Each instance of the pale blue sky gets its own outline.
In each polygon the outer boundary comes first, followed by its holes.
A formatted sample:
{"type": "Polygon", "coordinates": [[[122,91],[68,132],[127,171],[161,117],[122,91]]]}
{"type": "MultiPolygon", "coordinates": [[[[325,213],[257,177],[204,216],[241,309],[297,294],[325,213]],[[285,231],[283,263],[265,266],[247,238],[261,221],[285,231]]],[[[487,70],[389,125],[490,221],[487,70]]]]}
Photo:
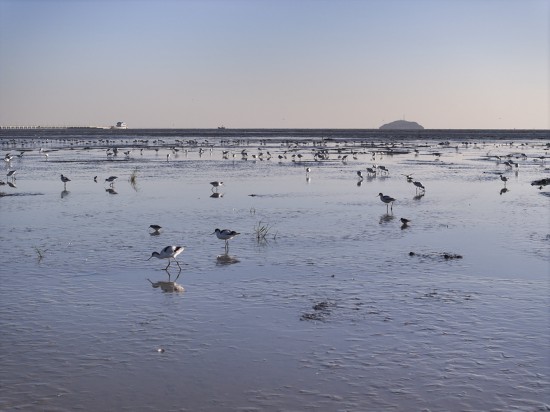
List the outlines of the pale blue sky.
{"type": "Polygon", "coordinates": [[[214,128],[220,125],[233,128],[377,128],[384,123],[405,117],[429,128],[519,128],[550,129],[550,0],[301,0],[216,1],[118,0],[0,0],[0,125],[110,125],[123,120],[132,128],[214,128]]]}

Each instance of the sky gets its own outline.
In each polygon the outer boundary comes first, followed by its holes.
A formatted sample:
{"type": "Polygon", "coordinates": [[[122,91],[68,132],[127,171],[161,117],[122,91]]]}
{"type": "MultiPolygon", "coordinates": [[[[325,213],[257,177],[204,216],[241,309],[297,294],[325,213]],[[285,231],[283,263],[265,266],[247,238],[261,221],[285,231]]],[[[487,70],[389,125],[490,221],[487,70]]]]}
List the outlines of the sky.
{"type": "Polygon", "coordinates": [[[0,0],[0,125],[85,126],[108,126],[124,120],[130,128],[311,128],[373,129],[395,120],[415,121],[428,129],[550,129],[550,0],[119,0],[0,0]]]}

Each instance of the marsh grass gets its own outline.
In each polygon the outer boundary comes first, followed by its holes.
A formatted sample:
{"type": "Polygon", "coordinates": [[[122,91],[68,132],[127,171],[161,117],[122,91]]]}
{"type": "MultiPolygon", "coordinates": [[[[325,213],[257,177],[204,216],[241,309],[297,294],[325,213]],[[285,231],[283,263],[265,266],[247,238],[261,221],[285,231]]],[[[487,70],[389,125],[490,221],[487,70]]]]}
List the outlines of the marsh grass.
{"type": "Polygon", "coordinates": [[[38,261],[40,261],[44,258],[45,254],[46,253],[48,249],[43,249],[36,246],[33,247],[36,253],[37,253],[38,261]]]}
{"type": "Polygon", "coordinates": [[[129,181],[133,189],[136,191],[138,190],[137,186],[137,182],[138,168],[135,168],[132,172],[129,178],[129,181]]]}
{"type": "Polygon", "coordinates": [[[268,240],[268,235],[271,235],[271,239],[275,240],[277,235],[277,232],[273,233],[272,230],[272,226],[268,224],[261,221],[259,221],[254,227],[254,231],[255,237],[258,243],[266,243],[268,240]]]}

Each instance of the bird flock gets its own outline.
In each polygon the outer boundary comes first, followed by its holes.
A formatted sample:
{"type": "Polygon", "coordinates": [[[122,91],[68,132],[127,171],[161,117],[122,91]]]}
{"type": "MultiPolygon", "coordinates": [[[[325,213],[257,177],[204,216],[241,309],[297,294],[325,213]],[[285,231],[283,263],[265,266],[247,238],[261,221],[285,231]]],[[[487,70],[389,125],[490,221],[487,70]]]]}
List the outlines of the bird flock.
{"type": "MultiPolygon", "coordinates": [[[[218,156],[220,161],[275,162],[282,166],[286,164],[302,167],[308,183],[323,165],[340,165],[343,174],[349,173],[348,164],[354,162],[362,163],[364,168],[353,167],[358,187],[375,179],[391,181],[393,175],[400,174],[414,187],[415,199],[421,199],[426,193],[426,186],[411,173],[391,173],[389,166],[379,163],[398,155],[423,156],[433,162],[441,163],[447,150],[457,151],[464,148],[481,149],[475,143],[463,142],[454,146],[447,142],[423,146],[414,144],[362,141],[331,141],[327,139],[313,139],[305,141],[287,140],[265,140],[253,141],[241,139],[212,141],[185,140],[177,139],[172,143],[159,139],[136,139],[132,141],[118,139],[74,140],[59,139],[51,142],[41,140],[39,144],[79,147],[82,153],[102,153],[106,162],[139,162],[139,158],[149,151],[155,155],[164,156],[168,162],[176,161],[180,156],[218,156]]],[[[19,154],[12,154],[13,150],[5,154],[6,182],[0,180],[0,184],[16,189],[16,175],[20,176],[19,171],[24,171],[25,158],[31,159],[33,151],[39,155],[33,158],[49,162],[66,154],[57,147],[33,149],[37,142],[27,141],[7,142],[3,140],[2,145],[19,145],[19,154]],[[20,168],[13,167],[18,161],[20,168]]],[[[522,164],[538,164],[545,168],[546,154],[529,157],[521,152],[522,144],[513,146],[514,150],[508,155],[493,155],[490,151],[481,159],[496,163],[496,167],[505,167],[494,173],[503,184],[499,194],[508,193],[509,173],[517,175],[522,164]]],[[[186,247],[178,245],[171,245],[152,253],[148,260],[155,258],[167,261],[166,271],[174,264],[181,270],[178,258],[186,247]]],[[[241,234],[234,230],[216,228],[211,234],[224,241],[225,254],[229,252],[229,241],[241,234]]],[[[385,206],[387,215],[393,214],[394,205],[399,203],[399,197],[380,192],[372,197],[377,197],[385,206]]],[[[212,198],[220,198],[224,195],[218,190],[226,185],[220,180],[209,181],[212,198]]],[[[104,190],[112,194],[116,194],[115,186],[118,176],[110,175],[103,180],[108,187],[104,190]]],[[[58,174],[65,192],[73,180],[65,173],[58,174]]],[[[400,217],[401,229],[410,227],[412,220],[408,217],[400,217]]],[[[149,228],[155,237],[162,233],[162,226],[153,224],[149,228]]],[[[502,151],[504,145],[494,145],[502,151]]],[[[550,148],[548,144],[542,150],[546,151],[550,148]]],[[[97,174],[92,181],[98,182],[97,174]]],[[[543,179],[536,182],[548,183],[543,179]]],[[[547,184],[540,184],[540,189],[547,184]]]]}

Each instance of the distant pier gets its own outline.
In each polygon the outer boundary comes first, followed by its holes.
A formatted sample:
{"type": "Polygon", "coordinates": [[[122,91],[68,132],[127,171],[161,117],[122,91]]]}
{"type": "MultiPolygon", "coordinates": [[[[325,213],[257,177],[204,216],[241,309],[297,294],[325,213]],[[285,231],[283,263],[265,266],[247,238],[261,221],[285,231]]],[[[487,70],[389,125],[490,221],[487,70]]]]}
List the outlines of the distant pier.
{"type": "Polygon", "coordinates": [[[60,130],[71,129],[111,129],[116,128],[113,126],[107,126],[103,127],[99,126],[47,126],[25,125],[0,125],[0,130],[49,130],[56,129],[60,130]]]}

